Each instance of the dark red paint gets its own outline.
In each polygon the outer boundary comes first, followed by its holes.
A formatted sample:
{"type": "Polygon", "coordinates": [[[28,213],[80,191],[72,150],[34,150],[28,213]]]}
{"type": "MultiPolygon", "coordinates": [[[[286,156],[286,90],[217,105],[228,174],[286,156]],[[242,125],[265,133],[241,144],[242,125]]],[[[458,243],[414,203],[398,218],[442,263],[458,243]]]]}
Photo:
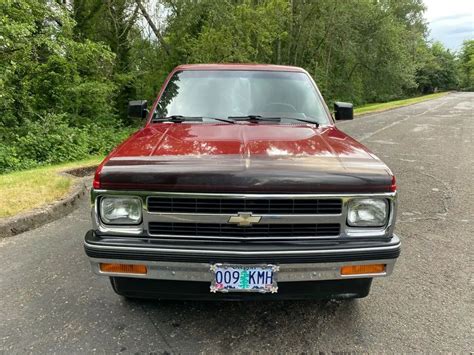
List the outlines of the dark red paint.
{"type": "MultiPolygon", "coordinates": [[[[147,125],[114,150],[99,167],[94,187],[108,189],[144,189],[166,191],[216,192],[314,193],[389,192],[393,187],[392,175],[387,166],[362,145],[336,128],[330,119],[331,124],[319,128],[310,124],[276,124],[240,122],[236,124],[214,123],[164,123],[154,124],[148,121],[147,125]]],[[[265,70],[304,71],[300,68],[260,65],[188,65],[176,68],[169,76],[164,86],[175,71],[182,70],[265,70]]]]}

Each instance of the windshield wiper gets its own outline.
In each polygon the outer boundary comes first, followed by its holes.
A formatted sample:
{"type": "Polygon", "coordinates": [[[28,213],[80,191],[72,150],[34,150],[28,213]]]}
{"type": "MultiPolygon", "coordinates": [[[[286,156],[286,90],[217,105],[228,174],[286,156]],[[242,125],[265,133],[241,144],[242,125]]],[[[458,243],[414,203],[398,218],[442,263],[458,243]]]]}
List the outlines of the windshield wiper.
{"type": "Polygon", "coordinates": [[[153,118],[152,122],[171,122],[178,123],[192,121],[196,121],[201,122],[205,119],[210,119],[214,120],[233,124],[238,121],[248,121],[253,122],[264,121],[279,122],[283,119],[289,119],[316,125],[318,128],[319,124],[318,122],[301,118],[281,116],[275,117],[264,116],[258,115],[234,116],[230,116],[226,118],[221,118],[206,116],[192,116],[174,115],[169,116],[153,118]]]}
{"type": "Polygon", "coordinates": [[[280,122],[282,118],[283,119],[287,119],[294,120],[307,123],[317,125],[315,126],[319,127],[319,123],[315,121],[301,118],[291,117],[282,116],[272,117],[257,115],[248,115],[246,116],[231,116],[227,117],[236,121],[271,121],[280,122]]]}
{"type": "Polygon", "coordinates": [[[205,119],[211,119],[223,122],[234,124],[236,122],[235,121],[228,119],[212,117],[204,116],[190,116],[176,115],[172,115],[170,116],[162,117],[158,117],[153,119],[152,122],[173,122],[178,123],[190,121],[195,121],[202,122],[204,118],[205,119]]]}
{"type": "Polygon", "coordinates": [[[178,123],[188,121],[202,121],[202,117],[198,117],[178,115],[170,115],[172,116],[161,117],[157,117],[153,119],[153,122],[173,122],[178,123]]]}
{"type": "Polygon", "coordinates": [[[311,120],[301,118],[291,117],[280,117],[283,119],[289,119],[298,121],[307,123],[316,125],[316,127],[319,127],[319,122],[311,120]]]}
{"type": "Polygon", "coordinates": [[[231,119],[225,118],[220,118],[207,116],[203,116],[203,118],[208,119],[216,120],[217,121],[224,122],[228,123],[235,124],[235,121],[231,119]]]}
{"type": "Polygon", "coordinates": [[[247,115],[243,116],[229,116],[228,119],[231,119],[235,121],[255,121],[253,122],[262,121],[273,121],[277,122],[281,121],[280,117],[269,117],[258,115],[247,115]]]}

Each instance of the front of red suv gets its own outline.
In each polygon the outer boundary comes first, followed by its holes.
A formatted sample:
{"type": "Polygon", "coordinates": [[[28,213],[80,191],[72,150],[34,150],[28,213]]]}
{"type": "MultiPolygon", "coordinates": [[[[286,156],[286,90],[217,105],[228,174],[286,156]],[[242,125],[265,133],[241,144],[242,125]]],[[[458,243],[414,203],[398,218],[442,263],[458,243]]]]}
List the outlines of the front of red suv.
{"type": "MultiPolygon", "coordinates": [[[[396,216],[396,193],[395,178],[387,166],[365,147],[336,128],[328,109],[310,75],[300,68],[256,65],[189,65],[176,68],[168,77],[149,113],[145,127],[115,149],[97,169],[92,192],[93,229],[86,234],[85,249],[96,274],[110,277],[115,292],[128,297],[208,299],[334,298],[363,297],[368,294],[372,278],[390,275],[400,252],[400,239],[393,233],[396,216]]],[[[352,105],[336,103],[336,119],[352,119],[352,105]]],[[[130,112],[142,118],[147,111],[143,101],[133,102],[130,112]]]]}

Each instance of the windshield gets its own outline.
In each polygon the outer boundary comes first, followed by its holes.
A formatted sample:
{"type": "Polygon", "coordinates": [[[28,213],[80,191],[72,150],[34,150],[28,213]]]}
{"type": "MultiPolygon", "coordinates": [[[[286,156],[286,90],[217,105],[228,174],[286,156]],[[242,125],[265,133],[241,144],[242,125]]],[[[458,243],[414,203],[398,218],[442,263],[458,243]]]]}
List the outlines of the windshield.
{"type": "Polygon", "coordinates": [[[176,72],[170,80],[157,106],[157,117],[163,117],[176,115],[226,118],[232,116],[260,115],[265,117],[302,118],[322,124],[328,124],[327,115],[322,103],[310,79],[305,73],[297,72],[262,71],[229,71],[218,70],[214,71],[201,70],[176,72]]]}

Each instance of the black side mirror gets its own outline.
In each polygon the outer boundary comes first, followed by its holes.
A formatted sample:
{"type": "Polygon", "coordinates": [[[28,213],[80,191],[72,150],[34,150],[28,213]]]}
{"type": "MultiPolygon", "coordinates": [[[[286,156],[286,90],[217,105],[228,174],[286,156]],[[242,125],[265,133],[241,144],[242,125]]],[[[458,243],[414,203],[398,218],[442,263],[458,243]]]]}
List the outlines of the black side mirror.
{"type": "Polygon", "coordinates": [[[128,105],[128,117],[137,118],[141,119],[145,118],[148,113],[147,106],[147,101],[145,100],[136,100],[134,101],[130,101],[128,105]]]}
{"type": "Polygon", "coordinates": [[[352,103],[340,102],[335,102],[334,104],[335,118],[337,120],[352,120],[353,118],[353,105],[352,103]]]}

